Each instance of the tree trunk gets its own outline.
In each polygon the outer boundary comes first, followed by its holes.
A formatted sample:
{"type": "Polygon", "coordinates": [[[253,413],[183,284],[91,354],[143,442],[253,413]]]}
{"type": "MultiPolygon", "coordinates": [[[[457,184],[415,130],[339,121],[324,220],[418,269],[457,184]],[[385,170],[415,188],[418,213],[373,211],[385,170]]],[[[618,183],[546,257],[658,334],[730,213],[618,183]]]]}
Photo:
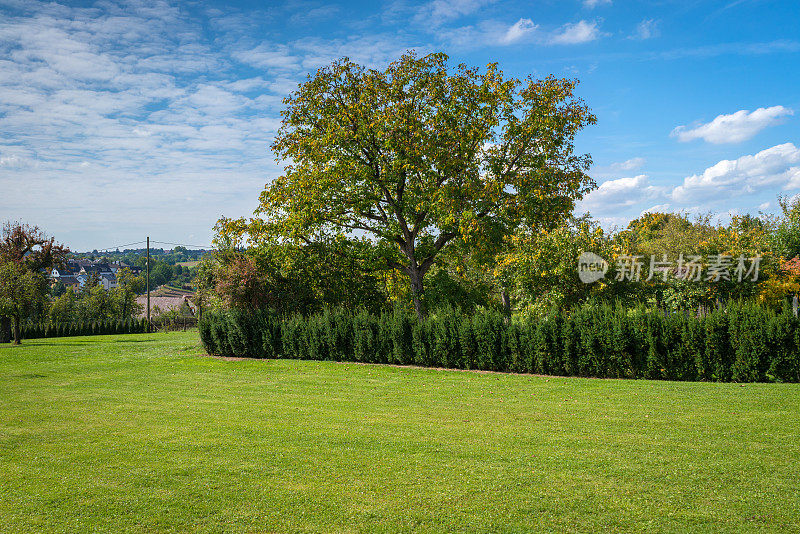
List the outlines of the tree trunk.
{"type": "Polygon", "coordinates": [[[423,273],[417,268],[411,266],[408,271],[411,287],[413,301],[416,313],[419,320],[424,320],[426,317],[426,311],[424,303],[422,299],[423,295],[423,273]]]}
{"type": "Polygon", "coordinates": [[[0,316],[0,343],[9,343],[11,340],[11,321],[9,317],[4,316],[0,316]]]}
{"type": "Polygon", "coordinates": [[[20,320],[18,316],[13,317],[13,327],[14,345],[21,345],[21,335],[20,320]]]}
{"type": "Polygon", "coordinates": [[[510,297],[506,289],[504,287],[501,291],[501,300],[504,314],[507,318],[511,316],[511,310],[510,297]]]}

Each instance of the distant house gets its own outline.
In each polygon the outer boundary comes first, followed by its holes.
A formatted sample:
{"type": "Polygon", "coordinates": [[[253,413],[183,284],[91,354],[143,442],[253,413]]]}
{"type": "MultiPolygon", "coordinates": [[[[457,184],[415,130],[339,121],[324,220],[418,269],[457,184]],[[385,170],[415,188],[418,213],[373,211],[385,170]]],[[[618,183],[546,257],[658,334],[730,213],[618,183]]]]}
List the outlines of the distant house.
{"type": "Polygon", "coordinates": [[[108,272],[110,273],[101,273],[99,283],[107,290],[118,287],[118,282],[116,277],[114,273],[108,272]]]}
{"type": "Polygon", "coordinates": [[[71,289],[76,290],[81,286],[76,276],[66,275],[64,276],[60,276],[57,281],[62,283],[66,287],[71,289]]]}
{"type": "Polygon", "coordinates": [[[60,281],[66,285],[75,289],[82,288],[94,273],[97,275],[98,283],[107,290],[118,287],[118,281],[115,273],[121,268],[127,267],[127,265],[117,262],[112,265],[104,262],[94,262],[90,260],[78,259],[80,260],[68,260],[64,265],[55,267],[49,272],[49,277],[53,283],[60,281]]]}
{"type": "Polygon", "coordinates": [[[89,274],[94,273],[101,274],[105,273],[109,273],[114,274],[110,267],[109,263],[94,263],[87,265],[81,265],[80,272],[89,274]]]}
{"type": "Polygon", "coordinates": [[[53,268],[50,274],[50,278],[56,279],[69,276],[74,277],[80,270],[80,266],[74,264],[68,263],[63,266],[57,266],[53,268]]]}
{"type": "Polygon", "coordinates": [[[98,285],[102,286],[107,290],[118,287],[118,283],[115,274],[108,263],[95,263],[87,265],[82,265],[79,273],[78,278],[83,280],[81,288],[92,275],[96,274],[98,278],[98,285]]]}
{"type": "Polygon", "coordinates": [[[82,274],[79,274],[75,277],[78,281],[78,288],[82,288],[85,286],[88,281],[90,277],[91,276],[85,273],[80,273],[82,274]]]}
{"type": "Polygon", "coordinates": [[[130,270],[132,275],[137,276],[142,273],[142,268],[135,266],[131,266],[121,262],[103,262],[84,259],[70,259],[63,265],[53,267],[49,272],[45,271],[53,284],[59,281],[70,287],[81,289],[93,274],[97,274],[99,284],[107,290],[115,288],[119,285],[117,275],[119,271],[126,268],[130,270]]]}

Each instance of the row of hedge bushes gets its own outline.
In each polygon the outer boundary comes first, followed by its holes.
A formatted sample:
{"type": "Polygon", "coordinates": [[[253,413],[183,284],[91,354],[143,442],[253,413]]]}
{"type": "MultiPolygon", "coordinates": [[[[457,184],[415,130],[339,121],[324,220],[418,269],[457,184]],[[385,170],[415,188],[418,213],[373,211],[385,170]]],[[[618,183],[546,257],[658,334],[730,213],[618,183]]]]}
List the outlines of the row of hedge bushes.
{"type": "Polygon", "coordinates": [[[147,319],[130,319],[128,320],[112,320],[92,322],[72,323],[40,323],[28,324],[22,327],[22,337],[27,339],[93,335],[116,334],[143,333],[147,331],[147,319]]]}
{"type": "Polygon", "coordinates": [[[300,316],[278,317],[265,313],[234,311],[208,313],[199,324],[201,340],[209,354],[261,358],[287,358],[405,364],[438,367],[576,376],[749,382],[760,381],[800,382],[800,320],[788,311],[778,312],[752,304],[735,304],[700,317],[681,313],[667,314],[661,310],[588,305],[568,313],[555,312],[544,318],[508,321],[502,314],[484,310],[467,317],[456,310],[440,310],[421,322],[407,312],[397,310],[379,315],[332,310],[306,317],[300,316]]]}

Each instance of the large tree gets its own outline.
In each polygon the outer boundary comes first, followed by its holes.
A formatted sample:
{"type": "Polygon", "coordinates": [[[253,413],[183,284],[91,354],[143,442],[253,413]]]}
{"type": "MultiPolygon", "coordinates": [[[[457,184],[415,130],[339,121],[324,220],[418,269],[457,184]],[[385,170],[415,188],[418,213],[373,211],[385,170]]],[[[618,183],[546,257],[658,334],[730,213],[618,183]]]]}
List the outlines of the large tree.
{"type": "Polygon", "coordinates": [[[260,198],[260,205],[248,229],[252,239],[280,237],[310,241],[334,234],[367,234],[385,250],[384,266],[402,271],[409,277],[416,312],[424,317],[423,280],[440,252],[457,239],[501,240],[523,224],[529,228],[549,227],[561,219],[594,184],[585,172],[591,162],[588,155],[574,155],[574,135],[596,119],[582,101],[574,96],[576,81],[548,77],[544,79],[506,79],[494,63],[482,71],[462,65],[450,70],[447,55],[439,53],[419,58],[409,52],[385,70],[368,69],[344,58],[320,70],[286,100],[282,126],[271,148],[279,159],[290,162],[283,175],[267,185],[260,198]]]}
{"type": "Polygon", "coordinates": [[[47,287],[47,281],[41,273],[28,270],[20,263],[6,261],[0,263],[0,314],[10,318],[13,326],[13,340],[16,345],[21,344],[21,321],[42,305],[47,287]]]}
{"type": "MultiPolygon", "coordinates": [[[[54,238],[46,236],[38,227],[22,223],[6,222],[0,230],[0,321],[5,317],[13,320],[14,342],[19,345],[21,339],[20,330],[20,322],[33,308],[34,304],[42,299],[47,289],[46,279],[41,271],[49,269],[62,262],[69,251],[66,247],[55,242],[54,238]]],[[[7,319],[0,322],[0,329],[7,330],[7,319]]],[[[0,339],[6,334],[0,333],[0,339]]]]}

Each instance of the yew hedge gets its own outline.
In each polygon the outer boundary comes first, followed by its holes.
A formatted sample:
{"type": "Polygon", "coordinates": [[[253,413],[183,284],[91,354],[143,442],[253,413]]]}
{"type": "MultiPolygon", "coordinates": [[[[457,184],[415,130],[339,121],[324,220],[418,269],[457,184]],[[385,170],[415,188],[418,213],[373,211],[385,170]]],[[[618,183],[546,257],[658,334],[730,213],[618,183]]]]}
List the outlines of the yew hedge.
{"type": "Polygon", "coordinates": [[[412,313],[398,310],[377,315],[332,308],[311,316],[297,315],[282,317],[270,313],[235,310],[207,313],[199,325],[201,340],[209,354],[242,357],[347,361],[587,377],[750,382],[775,381],[800,382],[800,320],[789,311],[777,311],[754,304],[731,304],[702,316],[690,313],[667,313],[662,310],[642,308],[627,309],[620,305],[587,305],[570,312],[554,312],[544,318],[509,320],[498,312],[481,311],[468,316],[455,309],[439,310],[420,322],[412,313]]]}

